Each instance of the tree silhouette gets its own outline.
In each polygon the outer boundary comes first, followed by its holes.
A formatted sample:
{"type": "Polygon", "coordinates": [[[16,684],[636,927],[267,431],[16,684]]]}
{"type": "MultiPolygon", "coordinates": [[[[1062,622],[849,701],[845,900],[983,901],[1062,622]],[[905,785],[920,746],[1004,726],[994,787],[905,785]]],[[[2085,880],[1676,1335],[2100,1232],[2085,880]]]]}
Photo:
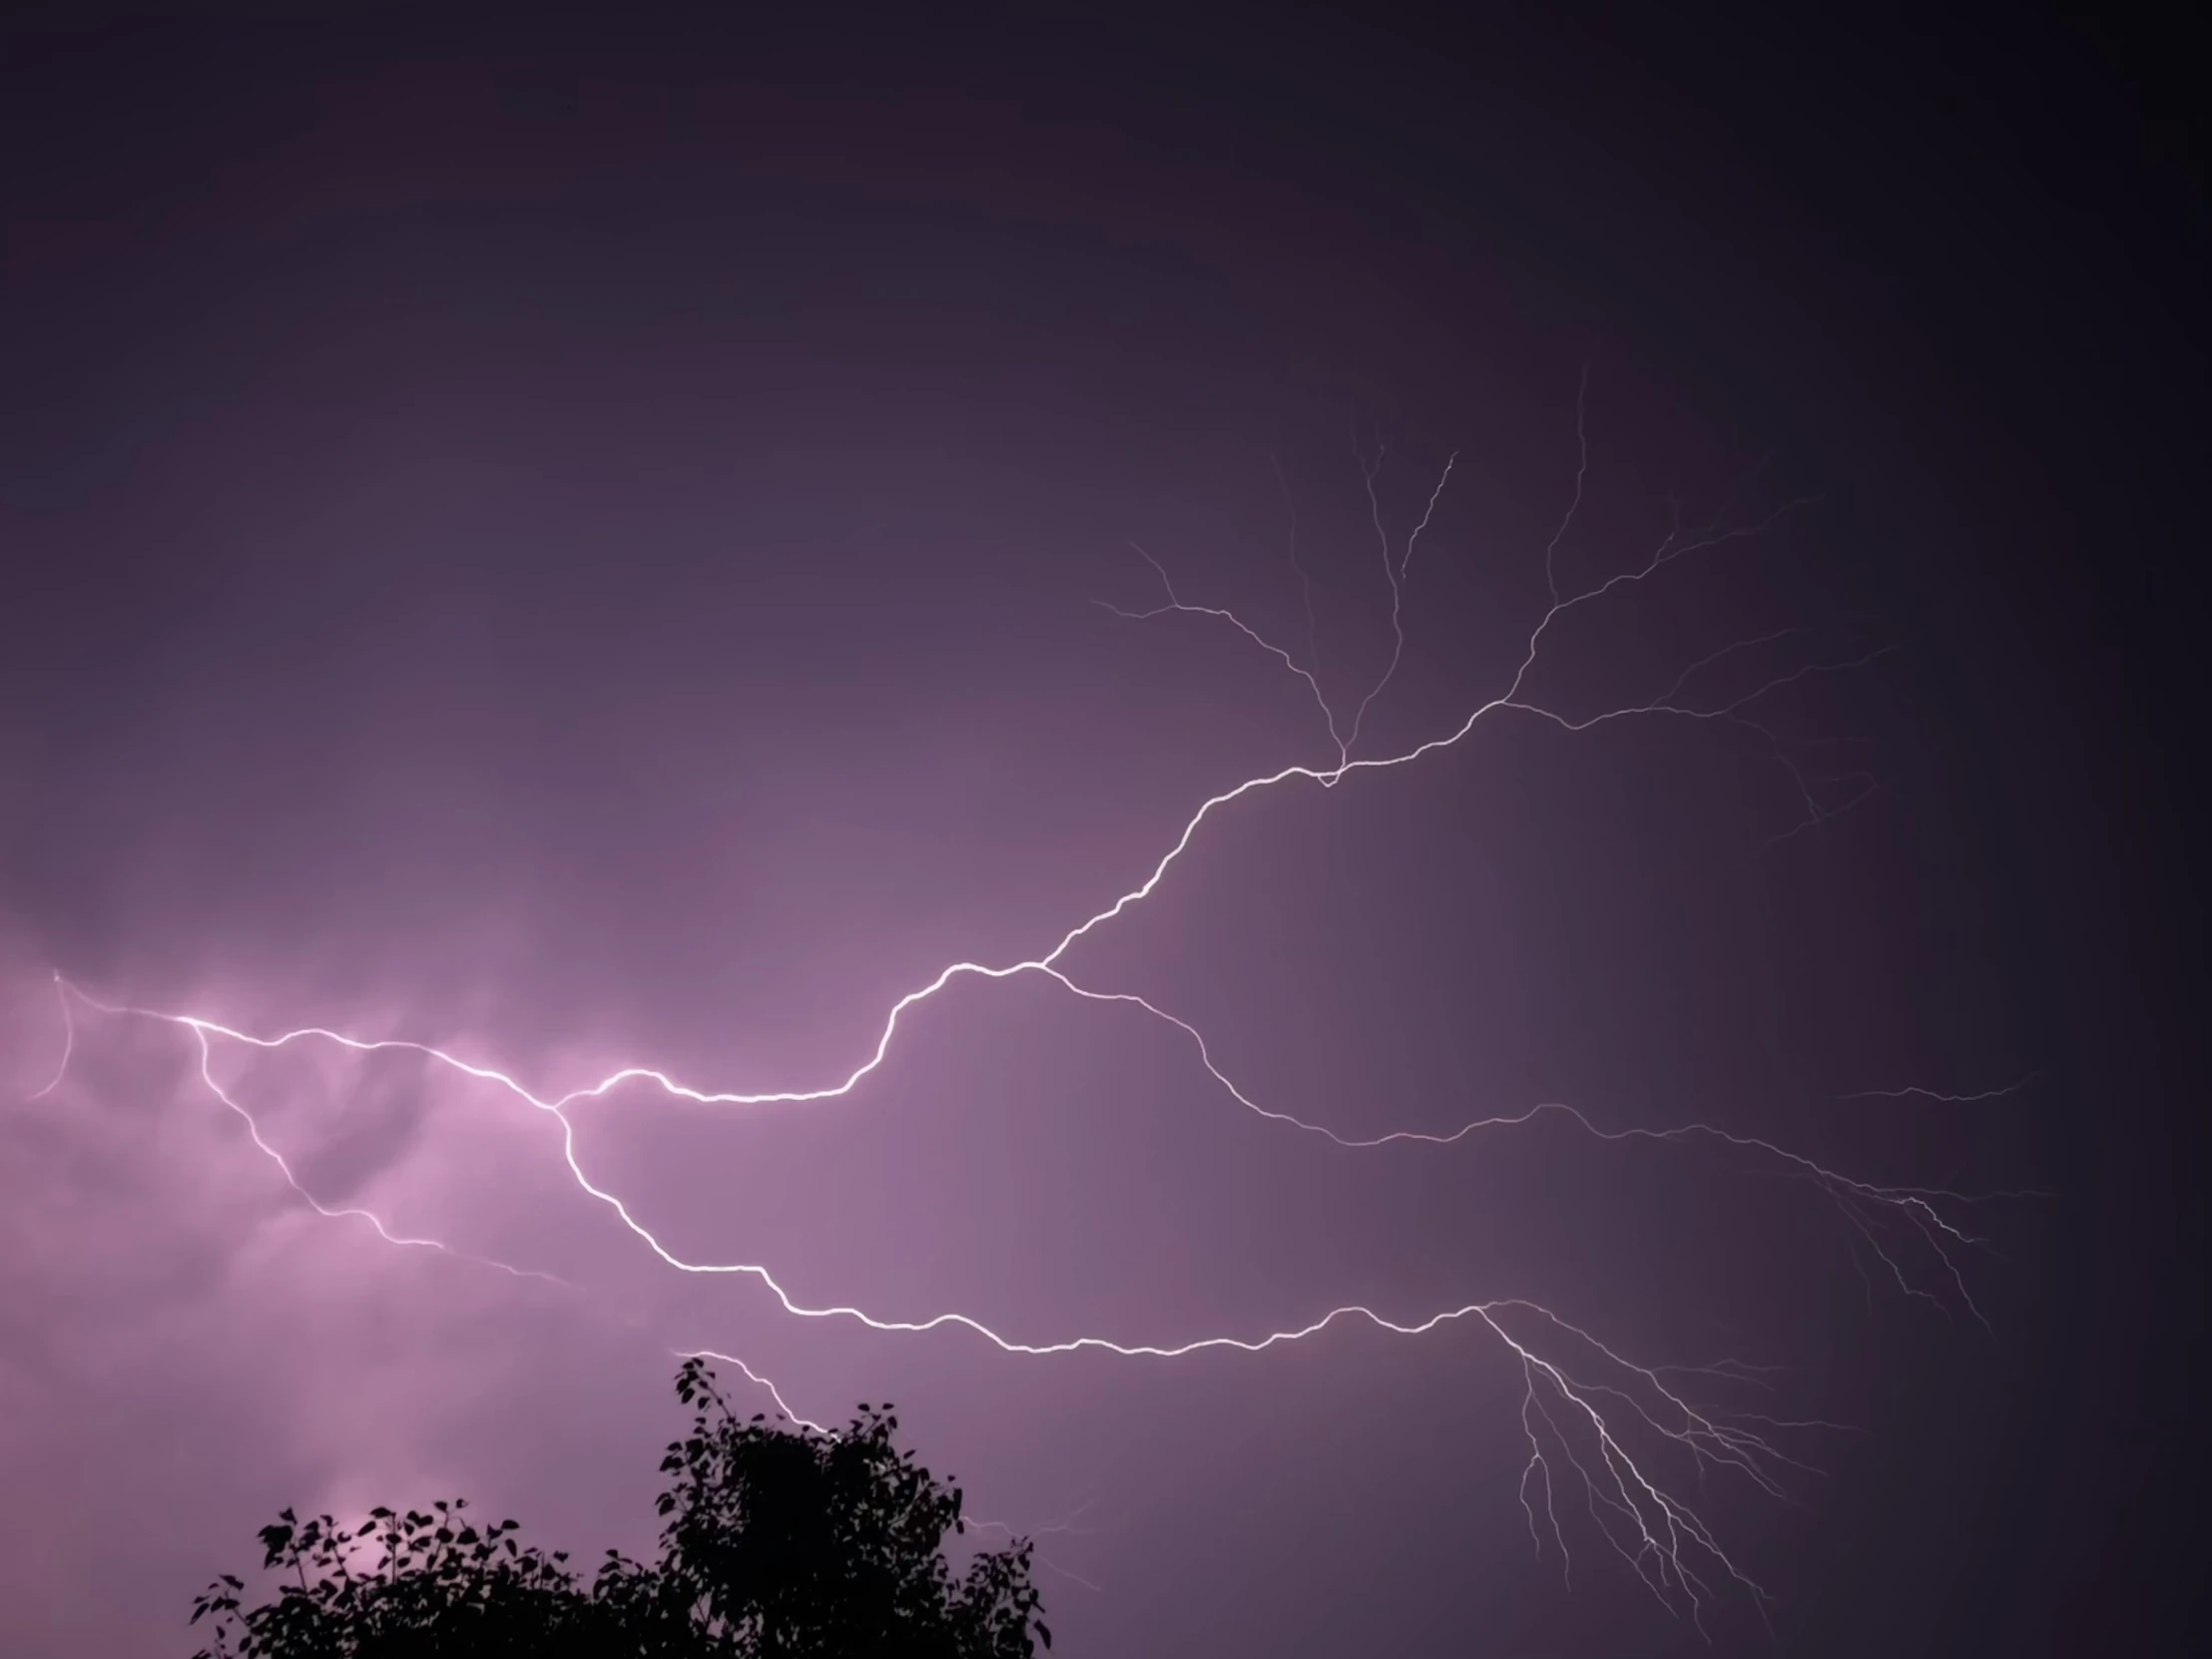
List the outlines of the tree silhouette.
{"type": "Polygon", "coordinates": [[[611,1549],[587,1586],[560,1552],[520,1545],[513,1520],[477,1525],[460,1499],[401,1514],[379,1506],[351,1531],[324,1515],[301,1523],[289,1508],[261,1532],[266,1566],[282,1577],[275,1600],[247,1609],[244,1580],[226,1573],[195,1602],[192,1621],[213,1620],[214,1641],[197,1659],[1025,1659],[1051,1640],[1029,1577],[1030,1543],[977,1553],[957,1577],[942,1551],[947,1533],[964,1533],[960,1493],[895,1446],[892,1410],[863,1404],[847,1428],[828,1435],[733,1411],[704,1361],[690,1360],[677,1373],[677,1396],[695,1411],[691,1434],[669,1446],[660,1468],[673,1478],[657,1502],[663,1523],[660,1559],[641,1563],[611,1549]]]}

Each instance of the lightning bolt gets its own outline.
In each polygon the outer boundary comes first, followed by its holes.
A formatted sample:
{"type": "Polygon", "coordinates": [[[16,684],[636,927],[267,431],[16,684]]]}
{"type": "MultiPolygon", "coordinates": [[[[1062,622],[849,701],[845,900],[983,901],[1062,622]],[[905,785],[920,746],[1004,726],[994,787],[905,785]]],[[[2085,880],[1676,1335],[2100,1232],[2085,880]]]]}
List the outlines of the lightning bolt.
{"type": "Polygon", "coordinates": [[[681,1359],[710,1359],[734,1365],[747,1380],[769,1395],[786,1418],[816,1435],[830,1436],[834,1432],[826,1425],[804,1416],[792,1407],[776,1383],[738,1356],[709,1348],[688,1350],[671,1350],[672,1356],[681,1359]]]}
{"type": "MultiPolygon", "coordinates": [[[[1087,1334],[1038,1339],[1009,1335],[957,1310],[903,1319],[798,1294],[764,1263],[691,1261],[669,1248],[619,1194],[595,1182],[579,1156],[569,1108],[637,1083],[703,1106],[737,1108],[840,1099],[886,1063],[906,1015],[959,979],[1044,978],[1085,1002],[1121,1005],[1178,1031],[1228,1099],[1266,1121],[1359,1151],[1405,1143],[1448,1146],[1485,1131],[1558,1120],[1599,1141],[1716,1145],[1760,1160],[1771,1172],[1809,1183],[1839,1211],[1906,1295],[1979,1315],[1955,1256],[1975,1243],[1949,1212],[1990,1196],[1862,1182],[1769,1141],[1698,1123],[1668,1129],[1608,1128],[1561,1102],[1472,1120],[1444,1134],[1403,1130],[1360,1138],[1258,1101],[1219,1065],[1198,1027],[1143,995],[1085,985],[1067,964],[1079,944],[1151,896],[1210,823],[1260,797],[1309,784],[1328,790],[1454,749],[1485,723],[1519,715],[1575,735],[1630,718],[1670,718],[1752,732],[1795,781],[1804,816],[1787,833],[1818,828],[1874,790],[1869,774],[1809,774],[1784,739],[1748,713],[1765,697],[1812,675],[1851,672],[1884,652],[1805,662],[1728,701],[1692,701],[1689,687],[1726,658],[1795,636],[1795,628],[1733,642],[1692,663],[1649,700],[1576,717],[1528,699],[1524,687],[1554,632],[1578,611],[1650,581],[1689,556],[1757,535],[1809,502],[1795,499],[1754,521],[1717,517],[1686,527],[1677,508],[1670,531],[1637,562],[1577,591],[1562,590],[1555,557],[1582,504],[1589,461],[1586,366],[1575,400],[1579,460],[1572,499],[1544,551],[1548,603],[1529,631],[1509,683],[1450,729],[1390,755],[1356,755],[1367,712],[1389,685],[1403,655],[1402,602],[1415,544],[1434,518],[1457,457],[1447,460],[1416,523],[1394,551],[1376,486],[1388,447],[1380,440],[1372,458],[1356,446],[1390,599],[1391,654],[1346,722],[1322,684],[1311,626],[1311,581],[1297,554],[1295,505],[1290,556],[1309,599],[1307,663],[1224,607],[1185,602],[1163,563],[1139,547],[1167,596],[1160,606],[1106,609],[1137,622],[1176,613],[1227,625],[1301,681],[1322,717],[1334,759],[1251,776],[1202,801],[1142,878],[1031,958],[999,963],[953,961],[890,1005],[871,1049],[841,1076],[807,1088],[704,1090],[651,1065],[627,1065],[563,1094],[539,1094],[510,1072],[413,1039],[363,1037],[318,1025],[262,1035],[202,1015],[110,1003],[55,975],[66,1031],[62,1066],[39,1098],[59,1087],[77,1045],[72,1005],[179,1026],[196,1042],[200,1082],[245,1124],[252,1143],[319,1216],[364,1222],[387,1244],[436,1252],[574,1290],[556,1277],[395,1232],[369,1210],[320,1203],[215,1071],[216,1041],[269,1051],[317,1042],[361,1054],[406,1050],[551,1116],[560,1125],[563,1158],[577,1190],[606,1208],[669,1270],[754,1281],[793,1319],[854,1323],[877,1333],[914,1336],[955,1329],[1011,1357],[1042,1358],[1088,1353],[1171,1362],[1213,1352],[1255,1355],[1354,1325],[1411,1339],[1458,1325],[1487,1332],[1520,1371],[1520,1423],[1529,1447],[1518,1494],[1539,1553],[1547,1534],[1571,1583],[1572,1564],[1558,1498],[1578,1488],[1595,1532],[1669,1610],[1696,1620],[1725,1580],[1766,1612],[1767,1598],[1680,1493],[1680,1475],[1726,1471],[1769,1497],[1784,1498],[1783,1470],[1808,1467],[1779,1448],[1774,1435],[1842,1426],[1693,1405],[1683,1375],[1722,1384],[1759,1383],[1761,1373],[1738,1362],[1678,1369],[1639,1363],[1537,1303],[1501,1296],[1407,1317],[1350,1303],[1283,1330],[1134,1343],[1087,1334]],[[1840,808],[1823,806],[1816,783],[1858,789],[1840,808]],[[1921,1283],[1933,1264],[1939,1289],[1921,1283]]],[[[830,1432],[794,1409],[774,1382],[737,1356],[704,1348],[676,1352],[731,1363],[799,1426],[830,1432]]],[[[1968,1099],[1910,1087],[1869,1096],[1968,1099]]]]}
{"type": "Polygon", "coordinates": [[[213,1028],[199,1021],[179,1020],[194,1035],[199,1056],[198,1069],[202,1082],[214,1097],[243,1121],[253,1145],[276,1167],[289,1187],[315,1212],[326,1219],[356,1219],[366,1222],[384,1242],[397,1246],[430,1250],[499,1270],[515,1278],[537,1280],[567,1289],[577,1288],[554,1275],[517,1267],[497,1260],[459,1251],[439,1240],[394,1234],[377,1215],[363,1208],[326,1206],[304,1187],[281,1152],[268,1142],[252,1113],[237,1101],[214,1076],[210,1035],[213,1028]]]}
{"type": "Polygon", "coordinates": [[[1973,1104],[2015,1096],[2040,1079],[2040,1073],[2031,1073],[2008,1085],[1974,1092],[1956,1093],[1942,1092],[1920,1086],[1859,1091],[1833,1097],[1839,1100],[1923,1100],[1938,1104],[1973,1104]]]}
{"type": "Polygon", "coordinates": [[[1034,1544],[1035,1537],[1054,1535],[1087,1535],[1090,1530],[1075,1524],[1091,1505],[1087,1500],[1065,1521],[1032,1527],[1020,1532],[1005,1523],[993,1520],[966,1519],[965,1524],[970,1530],[996,1532],[1010,1537],[1026,1537],[1031,1540],[1034,1559],[1058,1574],[1094,1593],[1103,1593],[1103,1587],[1093,1580],[1071,1570],[1034,1544]]]}
{"type": "Polygon", "coordinates": [[[1589,448],[1587,426],[1589,362],[1585,359],[1578,379],[1575,419],[1578,460],[1571,500],[1559,524],[1545,546],[1544,560],[1547,589],[1553,606],[1557,608],[1561,602],[1557,571],[1557,552],[1582,504],[1589,467],[1589,448]]]}
{"type": "Polygon", "coordinates": [[[66,1079],[75,1050],[76,1030],[70,999],[70,988],[59,973],[54,974],[54,984],[62,1018],[64,1038],[61,1055],[54,1075],[44,1086],[26,1098],[26,1103],[36,1102],[53,1093],[66,1079]]]}

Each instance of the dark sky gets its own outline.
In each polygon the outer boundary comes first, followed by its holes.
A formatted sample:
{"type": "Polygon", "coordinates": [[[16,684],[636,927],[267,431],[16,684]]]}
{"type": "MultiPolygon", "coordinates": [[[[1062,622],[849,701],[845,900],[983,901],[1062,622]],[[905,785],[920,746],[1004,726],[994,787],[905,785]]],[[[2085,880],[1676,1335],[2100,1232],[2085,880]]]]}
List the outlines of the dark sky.
{"type": "Polygon", "coordinates": [[[2178,42],[2118,26],[1372,16],[1034,23],[15,25],[6,53],[0,245],[0,1651],[25,1659],[188,1653],[191,1596],[286,1505],[420,1502],[450,1490],[590,1557],[649,1539],[678,1349],[743,1357],[796,1410],[895,1400],[972,1511],[1039,1534],[1056,1649],[1077,1655],[1808,1654],[2140,1651],[2198,1577],[2186,1357],[2202,1303],[2188,1174],[2203,1096],[2191,482],[2202,466],[2201,189],[2186,169],[2178,42]],[[1736,1138],[1601,1139],[1556,1111],[1448,1144],[1353,1148],[1242,1107],[1201,1065],[1189,1036],[1129,1003],[1087,1002],[1038,973],[956,980],[903,1017],[883,1064],[848,1091],[807,1104],[696,1104],[646,1082],[567,1107],[577,1158],[672,1254],[769,1268],[798,1304],[858,1307],[878,1323],[959,1312],[1015,1344],[1253,1342],[1356,1303],[1400,1326],[1475,1303],[1529,1302],[1405,1337],[1351,1318],[1258,1354],[1007,1354],[967,1328],[886,1332],[792,1315],[754,1279],[668,1269],[562,1163],[561,1123],[415,1051],[207,1039],[210,1074],[326,1210],[288,1186],[202,1074],[190,1014],[264,1038],[314,1026],[407,1040],[507,1073],[542,1100],[631,1064],[713,1091],[821,1090],[858,1067],[898,999],[951,964],[1032,961],[1145,880],[1210,796],[1337,755],[1315,693],[1222,615],[1130,617],[1185,602],[1233,612],[1315,675],[1340,723],[1401,652],[1353,756],[1386,762],[1452,733],[1513,684],[1548,605],[1635,570],[1689,528],[1751,527],[1556,615],[1516,699],[1458,742],[1322,788],[1309,776],[1211,813],[1155,890],[1054,959],[1091,992],[1140,995],[1204,1032],[1213,1064],[1264,1109],[1351,1138],[1441,1136],[1560,1102],[1608,1135],[1702,1124],[1736,1138]],[[1769,1609],[1698,1546],[1705,1635],[1631,1530],[1576,1407],[1520,1343],[1618,1429],[1769,1609]],[[1687,1456],[1670,1396],[1767,1438],[1776,1491],[1687,1456]]]}

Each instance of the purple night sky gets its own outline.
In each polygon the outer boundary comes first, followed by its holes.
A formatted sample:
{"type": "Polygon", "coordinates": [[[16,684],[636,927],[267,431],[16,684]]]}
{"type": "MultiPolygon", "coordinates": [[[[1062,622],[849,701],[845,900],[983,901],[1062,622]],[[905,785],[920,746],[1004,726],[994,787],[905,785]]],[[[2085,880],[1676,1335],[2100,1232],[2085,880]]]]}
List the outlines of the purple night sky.
{"type": "Polygon", "coordinates": [[[1046,1608],[1063,1653],[1144,1656],[1898,1654],[2138,1649],[2181,1592],[2181,1113],[2200,1088],[2181,510],[2203,368],[2180,298],[2201,275],[2201,203],[2156,88],[2106,66],[2148,49],[2023,25],[2005,42],[1334,28],[1147,39],[961,30],[529,42],[449,25],[26,32],[10,53],[0,340],[0,1648],[11,1659],[190,1652],[190,1598],[281,1505],[349,1510],[461,1493],[584,1557],[646,1545],[680,1351],[742,1358],[801,1414],[889,1398],[973,1512],[1039,1535],[1046,1608]],[[886,1332],[795,1315],[756,1277],[682,1273],[579,1186],[564,1155],[674,1258],[768,1267],[793,1302],[899,1325],[958,1313],[1017,1346],[1259,1341],[1350,1315],[1262,1353],[1010,1353],[963,1326],[886,1332]],[[560,1117],[412,1047],[278,1049],[101,1005],[431,1046],[550,1101],[645,1066],[705,1093],[832,1092],[774,1103],[698,1102],[645,1078],[569,1101],[560,1117]],[[1675,1545],[1693,1601],[1608,1501],[1647,1476],[1727,1558],[1675,1545]]]}

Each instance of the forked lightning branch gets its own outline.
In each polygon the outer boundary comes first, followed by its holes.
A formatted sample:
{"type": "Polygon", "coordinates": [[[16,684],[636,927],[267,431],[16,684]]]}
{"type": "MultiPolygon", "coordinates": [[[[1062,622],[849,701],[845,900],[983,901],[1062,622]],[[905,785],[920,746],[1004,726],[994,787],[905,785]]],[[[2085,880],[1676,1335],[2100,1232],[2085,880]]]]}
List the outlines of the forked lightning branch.
{"type": "MultiPolygon", "coordinates": [[[[1161,597],[1150,605],[1107,607],[1134,621],[1172,614],[1209,618],[1282,665],[1288,689],[1318,714],[1326,756],[1235,781],[1201,803],[1133,884],[1027,959],[993,963],[954,960],[889,1006],[872,1047],[840,1075],[800,1090],[702,1089],[654,1066],[629,1065],[564,1092],[540,1093],[508,1070],[423,1043],[318,1028],[253,1033],[204,1014],[118,1005],[56,975],[65,1032],[61,1065],[41,1096],[62,1084],[79,1041],[79,1010],[170,1023],[192,1038],[201,1083],[243,1121],[249,1141],[320,1215],[360,1222],[388,1244],[439,1251],[529,1278],[557,1278],[395,1231],[369,1210],[318,1201],[221,1074],[221,1050],[325,1044],[360,1053],[405,1049],[483,1089],[503,1091],[558,1121],[567,1169],[580,1196],[605,1207],[668,1271],[749,1281],[795,1320],[849,1322],[886,1335],[963,1337],[1030,1361],[1094,1351],[1135,1361],[1194,1361],[1209,1354],[1260,1355],[1358,1322],[1412,1339],[1450,1325],[1475,1325],[1492,1336],[1524,1382],[1519,1418],[1528,1450],[1519,1488],[1533,1545],[1571,1575],[1576,1543],[1607,1545],[1668,1609],[1698,1620],[1711,1596],[1731,1588],[1765,1609],[1766,1593],[1737,1564],[1690,1499],[1721,1474],[1777,1498],[1798,1458],[1785,1448],[1793,1432],[1819,1428],[1699,1403],[1697,1382],[1743,1383],[1748,1367],[1672,1368],[1630,1358],[1561,1314],[1509,1294],[1484,1295],[1444,1308],[1329,1307],[1286,1329],[1160,1334],[1137,1341],[1069,1331],[1003,1331],[950,1307],[902,1315],[850,1306],[788,1282],[768,1263],[691,1260],[670,1248],[629,1201],[592,1174],[579,1154],[569,1107],[632,1085],[728,1110],[838,1098],[893,1061],[901,1030],[955,980],[1037,977],[1090,1004],[1110,1005],[1171,1027],[1231,1106],[1358,1153],[1402,1143],[1441,1146],[1548,1117],[1568,1121],[1592,1138],[1726,1147],[1820,1192],[1900,1291],[1977,1314],[1958,1265],[1966,1194],[1862,1182],[1771,1142],[1696,1123],[1665,1130],[1608,1128],[1571,1105],[1546,1102],[1444,1131],[1355,1136],[1252,1093],[1221,1067],[1198,1027],[1150,998],[1084,983],[1081,946],[1171,880],[1192,843],[1229,814],[1264,814],[1272,797],[1306,787],[1355,789],[1366,775],[1422,764],[1498,720],[1537,720],[1569,736],[1633,718],[1724,725],[1752,734],[1792,780],[1801,812],[1786,835],[1818,826],[1866,798],[1875,779],[1813,771],[1757,712],[1763,698],[1810,675],[1853,670],[1871,657],[1806,661],[1731,699],[1699,699],[1695,687],[1725,657],[1792,636],[1794,629],[1743,640],[1684,664],[1673,682],[1642,701],[1571,719],[1527,697],[1524,688],[1546,649],[1596,607],[1626,604],[1688,559],[1766,530],[1801,501],[1754,520],[1676,524],[1629,565],[1584,588],[1561,588],[1556,554],[1582,500],[1589,461],[1583,395],[1575,408],[1580,457],[1572,498],[1543,552],[1548,595],[1503,686],[1449,729],[1393,754],[1359,753],[1368,713],[1387,689],[1405,651],[1402,608],[1417,545],[1447,493],[1455,455],[1422,491],[1419,518],[1393,538],[1380,487],[1388,451],[1380,443],[1358,454],[1389,608],[1391,649],[1355,700],[1328,694],[1309,626],[1304,654],[1264,635],[1227,607],[1189,602],[1162,563],[1143,552],[1161,597]]],[[[801,1423],[773,1382],[734,1356],[723,1355],[801,1423]]],[[[1910,1087],[1874,1094],[1959,1099],[1910,1087]]]]}

